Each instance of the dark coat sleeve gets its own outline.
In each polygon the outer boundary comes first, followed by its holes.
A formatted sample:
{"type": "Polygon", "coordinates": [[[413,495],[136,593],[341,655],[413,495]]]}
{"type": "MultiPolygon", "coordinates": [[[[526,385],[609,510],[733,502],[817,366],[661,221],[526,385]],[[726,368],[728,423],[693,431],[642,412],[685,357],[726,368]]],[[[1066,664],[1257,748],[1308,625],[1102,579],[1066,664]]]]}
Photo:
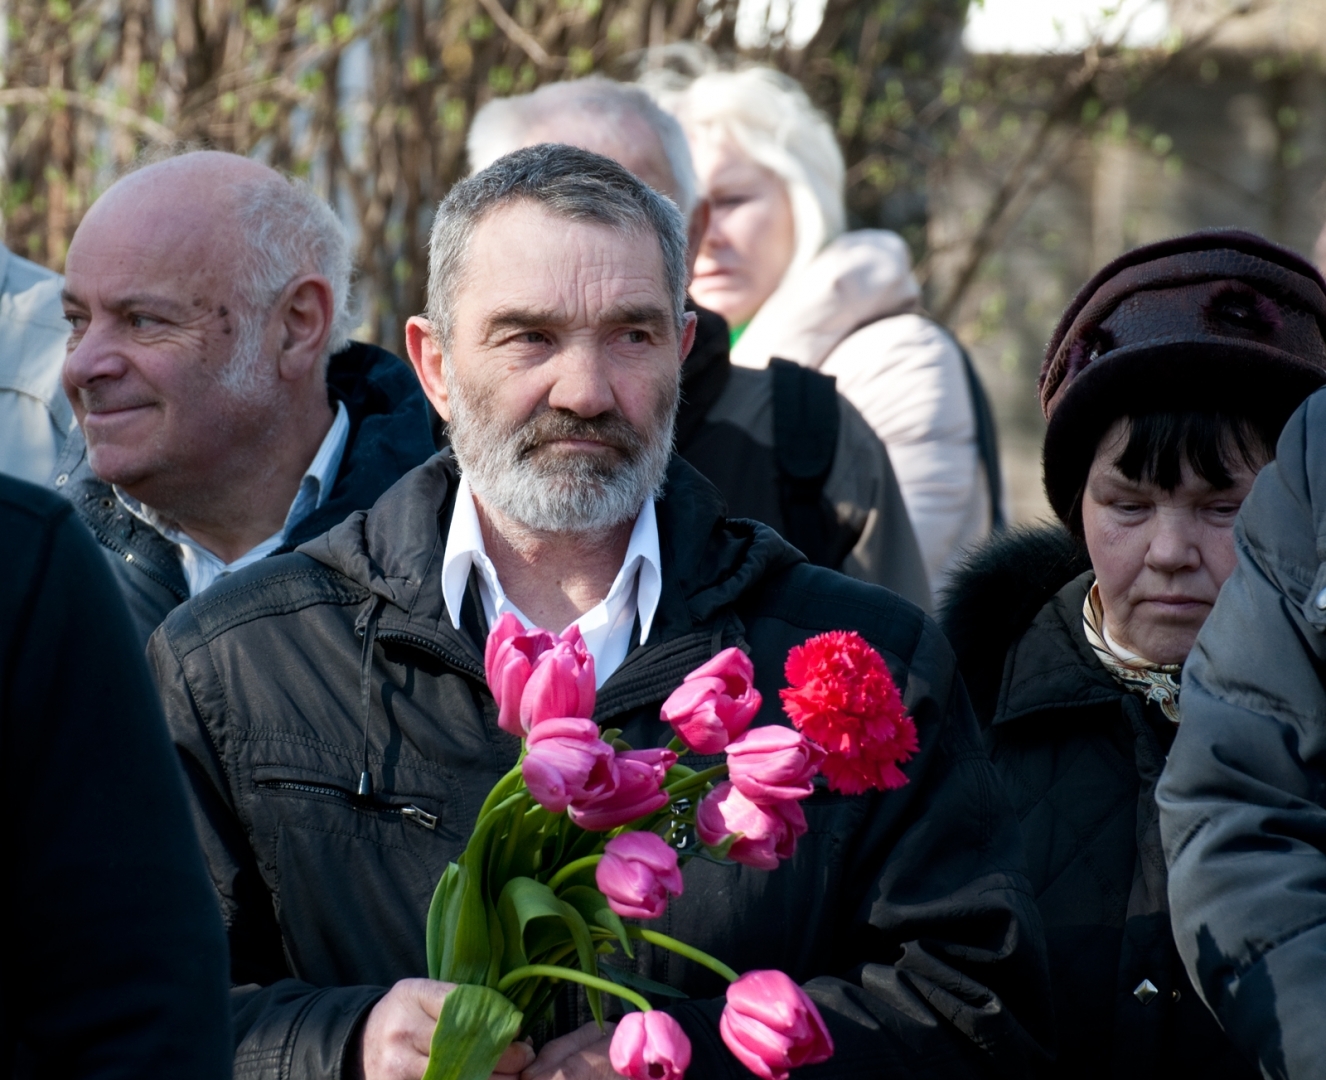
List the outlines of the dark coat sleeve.
{"type": "Polygon", "coordinates": [[[231,1053],[222,926],[192,830],[178,769],[129,615],[94,540],[56,496],[0,479],[0,532],[5,538],[7,584],[0,585],[0,637],[8,926],[4,950],[4,1023],[18,1046],[19,1062],[38,1075],[228,1078],[231,1053]]]}
{"type": "Polygon", "coordinates": [[[206,688],[190,688],[169,638],[160,630],[150,640],[148,654],[186,779],[194,820],[221,909],[230,948],[231,998],[235,1046],[234,1077],[268,1080],[318,1080],[340,1076],[346,1049],[372,1005],[385,993],[385,988],[359,986],[320,988],[290,977],[270,893],[259,871],[246,829],[236,809],[218,744],[225,736],[218,714],[194,696],[207,693],[206,688]]]}
{"type": "MultiPolygon", "coordinates": [[[[1043,929],[1027,880],[1018,824],[994,774],[948,645],[934,623],[900,602],[892,611],[915,627],[911,649],[899,658],[896,642],[877,641],[897,676],[899,659],[908,675],[899,681],[906,707],[917,725],[921,750],[903,769],[911,781],[902,789],[842,801],[860,815],[839,853],[847,868],[841,888],[849,903],[837,932],[837,957],[828,965],[840,974],[810,979],[804,987],[820,1008],[837,1047],[829,1062],[797,1071],[797,1078],[962,1077],[1023,1076],[1053,1042],[1043,929]]],[[[722,1000],[685,1004],[674,1010],[694,1041],[693,1075],[734,1080],[748,1075],[723,1046],[717,1028],[722,1000]]],[[[757,655],[786,656],[786,644],[753,642],[757,655]]],[[[815,603],[815,590],[809,590],[804,602],[815,603]]]]}
{"type": "Polygon", "coordinates": [[[1289,421],[1280,440],[1276,461],[1264,470],[1245,503],[1236,529],[1238,564],[1199,636],[1184,671],[1180,728],[1157,792],[1169,871],[1169,895],[1176,942],[1192,980],[1235,1044],[1269,1076],[1326,1077],[1326,1027],[1320,1022],[1326,981],[1326,697],[1321,680],[1326,663],[1326,611],[1316,603],[1326,587],[1326,419],[1326,395],[1318,393],[1289,421]]]}

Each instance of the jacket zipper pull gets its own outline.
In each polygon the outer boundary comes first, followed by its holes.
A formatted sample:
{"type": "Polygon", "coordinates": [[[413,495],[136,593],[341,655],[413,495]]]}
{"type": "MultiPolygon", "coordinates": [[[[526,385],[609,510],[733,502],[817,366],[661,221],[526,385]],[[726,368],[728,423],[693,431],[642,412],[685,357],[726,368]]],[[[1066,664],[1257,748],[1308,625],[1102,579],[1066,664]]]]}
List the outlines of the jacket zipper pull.
{"type": "Polygon", "coordinates": [[[434,830],[438,819],[436,815],[429,813],[414,805],[409,805],[401,809],[402,817],[428,830],[434,830]]]}

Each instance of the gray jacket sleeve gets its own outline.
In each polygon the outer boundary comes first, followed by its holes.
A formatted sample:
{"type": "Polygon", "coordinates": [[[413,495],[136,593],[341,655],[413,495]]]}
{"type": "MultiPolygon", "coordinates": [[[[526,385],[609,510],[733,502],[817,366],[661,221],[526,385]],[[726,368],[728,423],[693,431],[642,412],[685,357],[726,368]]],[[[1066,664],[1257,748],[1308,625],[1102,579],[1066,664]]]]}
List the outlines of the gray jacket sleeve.
{"type": "Polygon", "coordinates": [[[186,778],[194,821],[221,908],[230,947],[231,1010],[235,1042],[234,1080],[324,1080],[342,1077],[345,1054],[366,1015],[387,988],[366,986],[320,988],[290,977],[272,898],[256,860],[230,784],[222,751],[226,734],[208,723],[221,713],[222,688],[190,685],[165,633],[159,630],[149,641],[148,656],[186,778]]]}
{"type": "Polygon", "coordinates": [[[1321,1020],[1326,994],[1326,693],[1321,682],[1326,660],[1326,398],[1319,392],[1288,422],[1274,463],[1264,470],[1244,505],[1236,531],[1238,563],[1197,641],[1183,674],[1182,723],[1158,789],[1175,938],[1192,981],[1232,1039],[1269,1076],[1326,1077],[1326,1027],[1321,1020]]]}
{"type": "Polygon", "coordinates": [[[838,444],[831,473],[825,482],[824,494],[842,518],[864,513],[866,519],[860,537],[840,568],[848,576],[889,588],[927,612],[934,610],[926,568],[901,490],[885,446],[853,404],[839,394],[840,417],[838,444]]]}

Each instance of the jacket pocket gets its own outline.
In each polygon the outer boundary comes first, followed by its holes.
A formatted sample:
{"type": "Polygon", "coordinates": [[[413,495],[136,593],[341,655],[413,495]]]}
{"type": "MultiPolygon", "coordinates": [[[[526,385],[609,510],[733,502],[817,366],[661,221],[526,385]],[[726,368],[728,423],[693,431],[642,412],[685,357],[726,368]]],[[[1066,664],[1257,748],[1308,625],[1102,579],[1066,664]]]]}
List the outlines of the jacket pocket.
{"type": "Polygon", "coordinates": [[[253,766],[251,808],[254,836],[291,974],[316,985],[390,985],[398,979],[425,975],[424,926],[433,891],[448,862],[463,850],[465,837],[455,834],[455,810],[444,796],[447,786],[441,778],[403,770],[370,797],[360,798],[351,788],[347,776],[330,775],[311,761],[302,767],[286,763],[253,766]]]}

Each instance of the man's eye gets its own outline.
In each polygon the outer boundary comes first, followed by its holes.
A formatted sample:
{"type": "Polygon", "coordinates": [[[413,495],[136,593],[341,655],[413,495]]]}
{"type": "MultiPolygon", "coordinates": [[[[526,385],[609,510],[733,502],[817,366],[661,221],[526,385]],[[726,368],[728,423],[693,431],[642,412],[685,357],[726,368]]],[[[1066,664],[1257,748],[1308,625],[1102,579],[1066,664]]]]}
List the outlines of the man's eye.
{"type": "Polygon", "coordinates": [[[528,331],[520,334],[517,340],[523,343],[536,344],[540,344],[546,342],[547,338],[545,334],[538,331],[528,331]]]}
{"type": "Polygon", "coordinates": [[[137,329],[141,329],[155,324],[159,321],[150,316],[136,313],[128,316],[128,320],[132,328],[137,329]]]}
{"type": "Polygon", "coordinates": [[[63,317],[73,330],[80,330],[86,322],[86,316],[76,313],[66,312],[63,317]]]}
{"type": "Polygon", "coordinates": [[[750,200],[749,196],[742,194],[727,194],[719,196],[713,197],[711,203],[714,208],[721,209],[731,209],[742,205],[750,200]]]}
{"type": "Polygon", "coordinates": [[[648,342],[648,334],[646,331],[638,330],[628,330],[625,335],[627,342],[634,344],[643,344],[648,342]]]}
{"type": "Polygon", "coordinates": [[[1115,509],[1124,514],[1135,514],[1143,512],[1147,509],[1146,505],[1138,502],[1117,501],[1114,505],[1115,509]]]}

